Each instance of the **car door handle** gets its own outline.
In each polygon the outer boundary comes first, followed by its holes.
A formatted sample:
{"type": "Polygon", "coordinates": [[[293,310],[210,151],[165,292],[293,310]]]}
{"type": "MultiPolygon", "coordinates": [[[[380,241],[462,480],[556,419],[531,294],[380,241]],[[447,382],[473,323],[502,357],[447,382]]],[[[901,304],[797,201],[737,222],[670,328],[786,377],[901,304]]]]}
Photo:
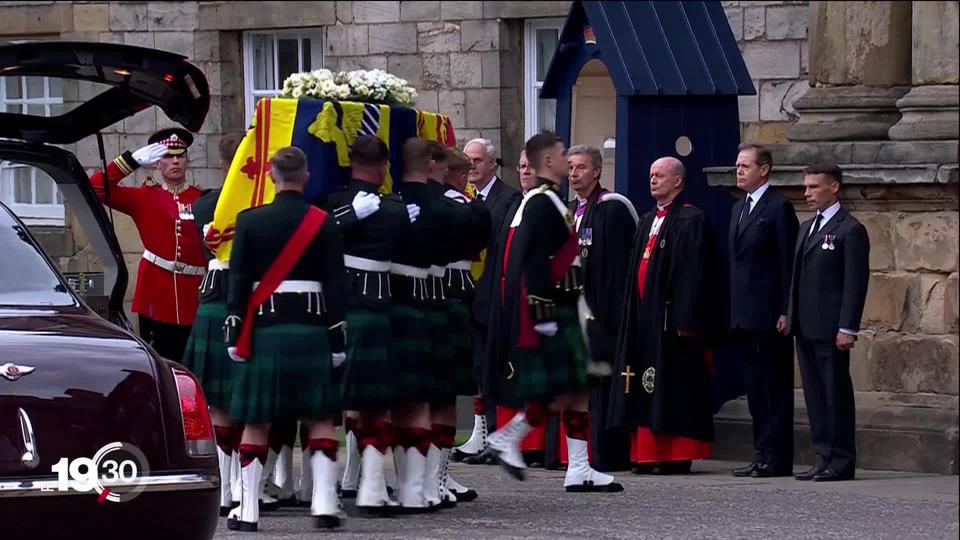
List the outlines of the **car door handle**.
{"type": "Polygon", "coordinates": [[[21,458],[21,462],[27,469],[34,469],[39,465],[40,459],[36,449],[34,432],[32,424],[28,415],[23,408],[18,408],[18,414],[21,428],[21,432],[25,451],[21,458]]]}

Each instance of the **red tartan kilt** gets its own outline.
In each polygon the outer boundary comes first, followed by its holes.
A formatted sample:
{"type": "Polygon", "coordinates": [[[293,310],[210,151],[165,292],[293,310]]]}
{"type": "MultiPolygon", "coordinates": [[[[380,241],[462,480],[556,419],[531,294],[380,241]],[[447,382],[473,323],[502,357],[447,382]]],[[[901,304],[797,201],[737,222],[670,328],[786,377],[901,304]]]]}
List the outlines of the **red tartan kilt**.
{"type": "Polygon", "coordinates": [[[199,289],[203,276],[177,274],[175,278],[173,273],[166,270],[141,258],[137,275],[137,280],[132,309],[136,313],[164,323],[187,325],[192,325],[199,305],[199,289]],[[176,278],[176,298],[174,280],[176,278]]]}

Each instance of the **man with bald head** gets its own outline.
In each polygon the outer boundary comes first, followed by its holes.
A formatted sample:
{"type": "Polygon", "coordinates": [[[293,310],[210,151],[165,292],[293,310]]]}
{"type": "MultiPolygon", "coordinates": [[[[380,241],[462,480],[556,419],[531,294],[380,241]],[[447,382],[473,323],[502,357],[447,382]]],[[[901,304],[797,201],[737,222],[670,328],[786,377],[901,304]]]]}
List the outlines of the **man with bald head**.
{"type": "Polygon", "coordinates": [[[634,437],[631,453],[635,473],[683,474],[690,471],[692,460],[709,458],[713,432],[710,387],[711,369],[708,348],[720,330],[719,303],[714,299],[720,285],[714,278],[717,266],[713,234],[704,212],[680,200],[686,175],[683,164],[674,157],[662,157],[650,166],[650,190],[657,207],[641,217],[637,226],[619,329],[609,415],[609,427],[629,429],[634,437]]]}

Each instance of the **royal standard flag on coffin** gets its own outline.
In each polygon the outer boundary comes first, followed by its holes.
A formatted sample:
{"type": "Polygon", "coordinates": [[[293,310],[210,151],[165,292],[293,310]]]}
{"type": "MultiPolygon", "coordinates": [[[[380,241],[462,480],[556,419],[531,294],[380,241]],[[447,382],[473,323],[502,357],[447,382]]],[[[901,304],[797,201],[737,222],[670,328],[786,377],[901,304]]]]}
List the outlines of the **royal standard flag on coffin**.
{"type": "Polygon", "coordinates": [[[393,176],[403,170],[401,148],[407,138],[418,136],[454,147],[455,139],[453,127],[447,115],[415,110],[404,106],[310,99],[266,98],[258,101],[252,125],[238,148],[227,174],[212,223],[205,227],[205,240],[218,259],[225,262],[229,260],[237,213],[245,209],[269,203],[274,199],[274,188],[270,173],[270,161],[277,150],[287,146],[297,146],[307,155],[310,178],[304,193],[309,201],[317,201],[346,183],[350,177],[349,149],[360,135],[373,135],[384,141],[390,150],[390,164],[383,192],[392,192],[393,176]]]}

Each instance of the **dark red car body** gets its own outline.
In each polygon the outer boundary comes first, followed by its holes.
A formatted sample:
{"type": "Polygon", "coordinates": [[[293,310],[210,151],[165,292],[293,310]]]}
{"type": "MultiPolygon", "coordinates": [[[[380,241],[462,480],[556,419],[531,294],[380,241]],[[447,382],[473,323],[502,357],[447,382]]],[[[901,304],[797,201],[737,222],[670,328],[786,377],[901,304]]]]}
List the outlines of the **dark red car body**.
{"type": "Polygon", "coordinates": [[[200,129],[209,105],[209,92],[204,74],[178,54],[110,44],[50,42],[0,47],[0,74],[7,76],[45,76],[98,82],[110,89],[61,117],[47,118],[0,112],[0,159],[38,167],[54,179],[101,260],[110,297],[100,314],[92,310],[70,287],[17,216],[0,203],[0,539],[69,538],[211,538],[217,525],[220,475],[212,439],[192,440],[185,427],[189,406],[201,404],[190,419],[209,422],[199,386],[191,390],[192,376],[178,363],[162,358],[132,332],[121,304],[127,284],[126,268],[112,225],[75,156],[50,144],[70,144],[142,110],[157,105],[170,117],[193,131],[200,129]],[[92,458],[101,447],[114,441],[136,446],[144,455],[150,469],[142,477],[143,492],[126,503],[98,499],[97,492],[53,491],[58,475],[51,469],[62,459],[92,458]]]}

